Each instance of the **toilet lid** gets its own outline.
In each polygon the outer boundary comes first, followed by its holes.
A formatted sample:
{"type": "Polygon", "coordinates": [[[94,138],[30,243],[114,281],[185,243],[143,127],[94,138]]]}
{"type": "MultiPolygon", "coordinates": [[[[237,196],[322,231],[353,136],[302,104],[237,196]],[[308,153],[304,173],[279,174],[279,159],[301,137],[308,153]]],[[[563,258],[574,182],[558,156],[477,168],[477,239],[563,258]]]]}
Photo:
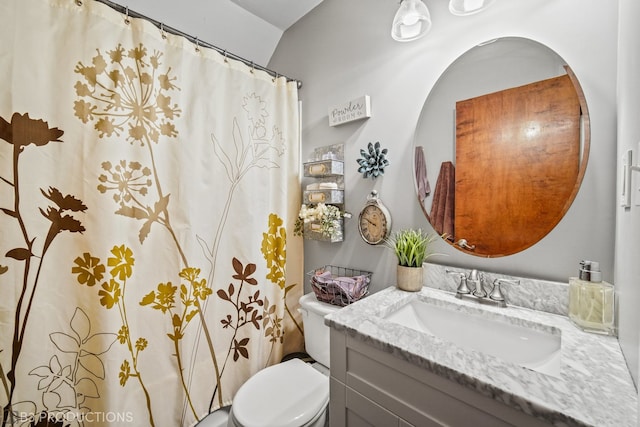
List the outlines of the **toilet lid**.
{"type": "Polygon", "coordinates": [[[248,380],[238,391],[233,401],[232,408],[233,415],[239,423],[246,427],[271,426],[292,427],[301,426],[310,421],[325,408],[329,399],[329,378],[298,358],[263,369],[248,380]]]}

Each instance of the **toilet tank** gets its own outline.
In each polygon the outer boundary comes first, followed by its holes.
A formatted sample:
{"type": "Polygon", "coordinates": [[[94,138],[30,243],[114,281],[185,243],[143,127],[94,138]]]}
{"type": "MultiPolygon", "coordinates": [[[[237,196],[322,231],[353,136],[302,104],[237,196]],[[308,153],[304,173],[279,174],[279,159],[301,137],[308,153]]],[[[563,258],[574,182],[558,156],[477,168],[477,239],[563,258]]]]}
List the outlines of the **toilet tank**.
{"type": "Polygon", "coordinates": [[[304,294],[300,299],[300,311],[302,315],[306,351],[314,360],[329,368],[330,348],[329,350],[330,336],[330,328],[324,324],[324,316],[340,309],[341,307],[318,301],[313,293],[304,294]]]}

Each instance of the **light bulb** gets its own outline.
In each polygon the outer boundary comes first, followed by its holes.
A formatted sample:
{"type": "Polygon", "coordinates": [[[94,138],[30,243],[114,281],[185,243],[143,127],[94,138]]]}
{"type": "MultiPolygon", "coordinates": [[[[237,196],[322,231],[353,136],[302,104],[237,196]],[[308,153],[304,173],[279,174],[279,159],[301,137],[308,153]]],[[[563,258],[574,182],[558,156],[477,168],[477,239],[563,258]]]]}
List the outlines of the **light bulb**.
{"type": "Polygon", "coordinates": [[[408,41],[415,40],[423,36],[430,30],[431,24],[430,14],[425,4],[420,0],[403,0],[394,18],[391,34],[393,39],[399,41],[408,41]]]}
{"type": "Polygon", "coordinates": [[[450,0],[449,7],[450,12],[455,15],[461,16],[470,15],[480,12],[489,7],[496,0],[450,0]]]}

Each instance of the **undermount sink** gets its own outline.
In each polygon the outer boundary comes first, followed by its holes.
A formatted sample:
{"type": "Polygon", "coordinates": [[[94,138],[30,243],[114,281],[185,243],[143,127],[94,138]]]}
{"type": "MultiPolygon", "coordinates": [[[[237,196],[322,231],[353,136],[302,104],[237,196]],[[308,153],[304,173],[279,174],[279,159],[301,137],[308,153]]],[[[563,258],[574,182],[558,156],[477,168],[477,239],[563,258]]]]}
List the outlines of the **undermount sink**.
{"type": "Polygon", "coordinates": [[[483,313],[481,309],[472,309],[468,307],[437,300],[430,301],[417,298],[388,314],[385,319],[391,322],[434,336],[463,348],[472,349],[548,375],[558,376],[560,370],[561,336],[559,329],[548,326],[516,319],[519,324],[509,323],[508,319],[491,318],[488,312],[483,313]]]}

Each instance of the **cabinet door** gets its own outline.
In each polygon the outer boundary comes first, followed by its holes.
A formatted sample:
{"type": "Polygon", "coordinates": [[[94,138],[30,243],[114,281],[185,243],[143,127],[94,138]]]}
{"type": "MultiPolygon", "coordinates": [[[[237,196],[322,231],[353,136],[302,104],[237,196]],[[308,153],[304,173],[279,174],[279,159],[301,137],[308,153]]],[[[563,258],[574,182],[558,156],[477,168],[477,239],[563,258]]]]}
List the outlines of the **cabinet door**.
{"type": "MultiPolygon", "coordinates": [[[[343,348],[338,348],[340,334],[332,332],[332,360],[331,375],[338,374],[334,369],[333,360],[337,370],[344,373],[344,383],[336,380],[332,377],[333,383],[342,387],[331,388],[331,402],[336,405],[336,413],[341,416],[341,421],[348,417],[346,412],[351,411],[355,421],[356,414],[368,424],[352,424],[354,425],[397,426],[407,426],[402,422],[419,427],[507,427],[511,426],[548,427],[549,424],[508,406],[498,401],[482,395],[466,387],[400,359],[393,355],[355,339],[346,339],[346,355],[343,348]],[[395,420],[377,409],[367,409],[367,404],[372,405],[391,415],[395,420]]],[[[336,422],[332,427],[353,427],[349,419],[346,424],[336,422]]]]}
{"type": "Polygon", "coordinates": [[[366,427],[370,426],[379,427],[386,427],[399,426],[399,421],[398,417],[360,394],[347,387],[346,390],[346,425],[350,427],[366,427]]]}

